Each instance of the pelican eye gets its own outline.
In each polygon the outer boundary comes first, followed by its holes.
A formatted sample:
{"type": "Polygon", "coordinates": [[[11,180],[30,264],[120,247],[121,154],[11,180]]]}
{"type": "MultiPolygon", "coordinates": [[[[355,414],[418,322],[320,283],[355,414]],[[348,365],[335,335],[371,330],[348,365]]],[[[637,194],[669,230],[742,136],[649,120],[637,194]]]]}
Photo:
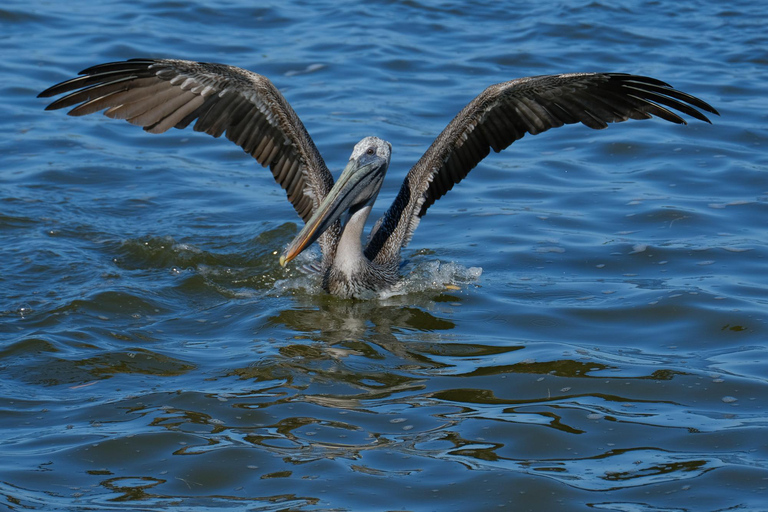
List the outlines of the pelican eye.
{"type": "Polygon", "coordinates": [[[374,155],[375,153],[375,149],[373,147],[369,147],[366,151],[366,154],[369,155],[374,155]]]}

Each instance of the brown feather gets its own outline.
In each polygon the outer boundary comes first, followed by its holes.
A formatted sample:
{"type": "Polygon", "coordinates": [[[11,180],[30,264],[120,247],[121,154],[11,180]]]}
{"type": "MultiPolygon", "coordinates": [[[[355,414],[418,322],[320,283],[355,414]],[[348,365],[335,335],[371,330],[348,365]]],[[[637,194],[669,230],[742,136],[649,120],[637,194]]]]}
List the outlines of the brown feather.
{"type": "MultiPolygon", "coordinates": [[[[133,59],[127,61],[102,64],[83,70],[82,76],[54,85],[38,96],[47,97],[71,93],[49,104],[48,110],[75,106],[70,113],[77,116],[105,110],[106,115],[115,118],[126,119],[152,133],[162,133],[172,127],[183,128],[195,121],[195,129],[217,137],[226,132],[228,138],[240,146],[264,165],[281,162],[275,178],[281,186],[292,191],[290,199],[297,212],[306,221],[333,184],[333,179],[315,146],[295,112],[271,82],[263,76],[231,66],[170,59],[133,59]]],[[[330,251],[334,242],[330,236],[320,241],[330,251]]]]}
{"type": "Polygon", "coordinates": [[[408,243],[420,219],[434,203],[467,175],[492,150],[499,152],[528,133],[534,135],[567,124],[581,123],[593,129],[602,129],[612,123],[655,116],[674,123],[685,123],[672,109],[706,122],[710,120],[699,110],[719,114],[710,105],[661,81],[647,77],[613,73],[582,73],[524,78],[490,86],[473,100],[452,120],[408,174],[403,186],[366,247],[366,256],[378,264],[388,260],[408,243]]]}

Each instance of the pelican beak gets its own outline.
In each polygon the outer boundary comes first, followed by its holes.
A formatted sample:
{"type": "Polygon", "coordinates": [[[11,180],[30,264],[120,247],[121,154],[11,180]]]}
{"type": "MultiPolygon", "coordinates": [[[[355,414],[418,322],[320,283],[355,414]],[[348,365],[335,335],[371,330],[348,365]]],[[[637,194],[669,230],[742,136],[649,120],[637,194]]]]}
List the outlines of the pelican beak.
{"type": "Polygon", "coordinates": [[[280,265],[284,266],[296,257],[314,242],[336,221],[352,208],[369,202],[376,197],[383,175],[380,170],[386,171],[387,165],[381,165],[381,161],[367,161],[362,164],[359,158],[351,158],[337,182],[301,231],[287,247],[280,257],[280,265]],[[368,192],[373,181],[375,191],[372,195],[368,192]]]}

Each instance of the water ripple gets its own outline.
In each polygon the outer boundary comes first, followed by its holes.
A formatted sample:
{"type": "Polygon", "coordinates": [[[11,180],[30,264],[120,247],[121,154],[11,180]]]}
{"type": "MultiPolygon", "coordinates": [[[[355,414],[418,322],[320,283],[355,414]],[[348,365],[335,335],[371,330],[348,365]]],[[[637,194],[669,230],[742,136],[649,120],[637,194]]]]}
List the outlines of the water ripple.
{"type": "MultiPolygon", "coordinates": [[[[765,259],[767,186],[764,6],[753,2],[584,2],[552,4],[423,1],[260,5],[236,0],[224,6],[139,0],[135,2],[13,4],[0,9],[5,47],[0,86],[3,169],[0,173],[0,417],[0,506],[13,510],[436,510],[620,510],[624,511],[764,509],[768,454],[763,436],[768,422],[765,259]],[[186,58],[239,65],[268,76],[290,101],[334,173],[343,168],[355,139],[374,134],[392,142],[395,150],[374,217],[394,198],[404,175],[458,110],[488,85],[523,76],[571,71],[625,71],[656,76],[709,101],[723,114],[711,124],[626,123],[598,132],[572,126],[521,140],[499,155],[492,154],[426,214],[405,254],[404,280],[398,291],[366,301],[341,301],[321,292],[318,275],[280,267],[276,257],[301,224],[270,174],[232,144],[187,129],[157,136],[101,116],[69,117],[45,110],[38,92],[94,63],[142,56],[186,58]]],[[[298,263],[312,267],[312,253],[298,263]]]]}

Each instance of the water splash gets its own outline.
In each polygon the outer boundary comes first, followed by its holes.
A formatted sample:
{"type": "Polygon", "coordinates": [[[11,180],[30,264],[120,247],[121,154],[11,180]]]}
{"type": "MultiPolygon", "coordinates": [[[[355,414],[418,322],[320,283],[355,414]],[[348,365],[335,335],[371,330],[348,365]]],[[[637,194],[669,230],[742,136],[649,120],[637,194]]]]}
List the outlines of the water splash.
{"type": "Polygon", "coordinates": [[[395,287],[381,294],[380,298],[388,298],[393,296],[432,291],[459,291],[477,283],[482,274],[482,267],[466,267],[454,262],[442,262],[434,260],[417,263],[404,277],[395,287]]]}
{"type": "MultiPolygon", "coordinates": [[[[426,292],[445,291],[453,291],[458,292],[476,284],[482,274],[482,267],[466,267],[454,262],[442,262],[433,260],[418,263],[412,266],[406,265],[402,278],[393,288],[363,297],[365,299],[387,299],[392,297],[426,292]]],[[[300,255],[298,265],[292,270],[287,270],[288,278],[274,282],[271,294],[278,295],[293,291],[309,294],[318,294],[323,293],[319,271],[310,256],[304,258],[300,255]]]]}

